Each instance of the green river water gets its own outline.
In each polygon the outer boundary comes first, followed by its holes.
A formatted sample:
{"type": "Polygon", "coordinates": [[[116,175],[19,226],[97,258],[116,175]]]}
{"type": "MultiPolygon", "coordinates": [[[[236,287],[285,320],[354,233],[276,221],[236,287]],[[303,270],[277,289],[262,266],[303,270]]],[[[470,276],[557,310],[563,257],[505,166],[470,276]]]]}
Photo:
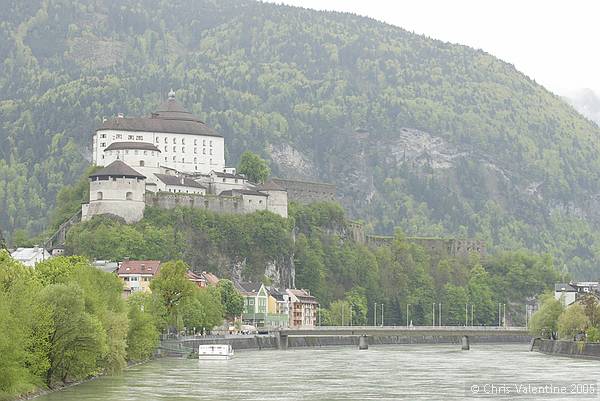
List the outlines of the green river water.
{"type": "Polygon", "coordinates": [[[195,359],[165,358],[127,369],[122,375],[97,379],[60,391],[36,398],[36,401],[122,400],[127,401],[172,400],[406,400],[510,399],[529,400],[562,399],[599,399],[597,392],[587,385],[600,379],[600,361],[586,360],[546,355],[528,351],[528,344],[495,345],[487,344],[472,344],[471,351],[461,351],[459,345],[409,345],[375,346],[363,351],[350,347],[313,348],[238,352],[230,361],[199,361],[195,359]],[[507,394],[481,397],[485,384],[529,384],[551,384],[567,386],[567,391],[578,391],[585,394],[576,395],[571,392],[558,396],[523,394],[523,387],[518,395],[516,388],[507,394]],[[472,386],[481,386],[477,396],[470,390],[472,386]]]}

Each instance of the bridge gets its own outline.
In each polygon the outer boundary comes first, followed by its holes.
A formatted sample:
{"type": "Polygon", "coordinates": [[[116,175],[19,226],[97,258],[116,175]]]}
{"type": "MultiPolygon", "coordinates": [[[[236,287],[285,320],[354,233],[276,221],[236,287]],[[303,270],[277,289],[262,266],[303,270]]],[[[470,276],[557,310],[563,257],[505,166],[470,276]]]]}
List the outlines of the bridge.
{"type": "Polygon", "coordinates": [[[279,349],[288,349],[289,339],[299,337],[308,339],[313,338],[342,337],[359,337],[359,347],[368,347],[368,342],[378,337],[391,337],[404,340],[414,338],[436,338],[455,339],[461,341],[463,349],[469,349],[471,338],[484,338],[488,340],[497,339],[519,339],[525,341],[529,340],[530,336],[527,327],[470,326],[350,326],[323,326],[312,328],[288,329],[281,329],[273,333],[278,337],[279,349]]]}

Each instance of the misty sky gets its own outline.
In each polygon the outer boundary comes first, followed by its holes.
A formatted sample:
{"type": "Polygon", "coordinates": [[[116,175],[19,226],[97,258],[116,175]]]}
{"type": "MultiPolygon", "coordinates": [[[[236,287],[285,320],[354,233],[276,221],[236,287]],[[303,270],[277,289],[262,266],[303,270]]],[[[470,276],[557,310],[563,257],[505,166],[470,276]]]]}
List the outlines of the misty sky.
{"type": "Polygon", "coordinates": [[[556,93],[563,94],[582,88],[591,88],[600,94],[600,0],[566,0],[562,1],[548,0],[497,0],[493,2],[484,0],[411,0],[266,0],[272,2],[318,9],[345,11],[368,16],[422,34],[441,40],[463,44],[482,49],[514,65],[521,71],[556,93]]]}

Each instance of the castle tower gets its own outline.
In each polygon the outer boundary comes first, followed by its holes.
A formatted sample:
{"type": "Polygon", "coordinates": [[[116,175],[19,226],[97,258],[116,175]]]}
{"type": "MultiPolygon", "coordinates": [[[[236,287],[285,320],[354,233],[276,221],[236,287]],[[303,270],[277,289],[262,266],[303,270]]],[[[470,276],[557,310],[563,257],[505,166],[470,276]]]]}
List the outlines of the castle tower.
{"type": "Polygon", "coordinates": [[[97,215],[109,214],[121,217],[128,223],[133,223],[142,219],[145,206],[145,191],[146,177],[135,170],[120,160],[116,160],[104,168],[89,176],[90,180],[90,200],[89,204],[82,205],[82,220],[88,220],[97,215]]]}

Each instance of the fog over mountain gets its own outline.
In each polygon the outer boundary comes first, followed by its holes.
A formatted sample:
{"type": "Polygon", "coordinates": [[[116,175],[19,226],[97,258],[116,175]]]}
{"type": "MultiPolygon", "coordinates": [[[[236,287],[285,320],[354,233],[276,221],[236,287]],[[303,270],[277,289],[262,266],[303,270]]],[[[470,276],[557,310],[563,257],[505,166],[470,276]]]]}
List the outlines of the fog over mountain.
{"type": "Polygon", "coordinates": [[[574,107],[577,111],[597,124],[600,125],[600,95],[592,89],[587,88],[563,94],[566,101],[574,107]]]}

